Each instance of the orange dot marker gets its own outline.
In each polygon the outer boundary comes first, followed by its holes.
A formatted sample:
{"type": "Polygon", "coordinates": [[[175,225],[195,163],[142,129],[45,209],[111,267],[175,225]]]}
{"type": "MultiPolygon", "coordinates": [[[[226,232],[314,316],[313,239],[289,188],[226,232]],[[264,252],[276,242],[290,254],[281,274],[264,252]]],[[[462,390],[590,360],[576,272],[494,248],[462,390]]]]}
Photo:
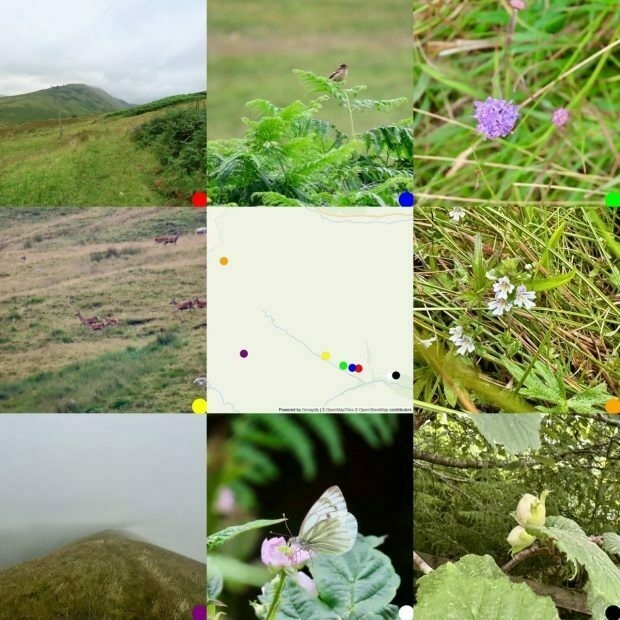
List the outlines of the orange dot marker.
{"type": "Polygon", "coordinates": [[[605,409],[607,413],[614,414],[620,414],[620,399],[616,398],[613,398],[608,400],[605,404],[605,409]]]}
{"type": "Polygon", "coordinates": [[[224,257],[221,257],[219,261],[221,265],[225,266],[226,265],[227,265],[229,261],[227,257],[223,256],[224,257]]]}

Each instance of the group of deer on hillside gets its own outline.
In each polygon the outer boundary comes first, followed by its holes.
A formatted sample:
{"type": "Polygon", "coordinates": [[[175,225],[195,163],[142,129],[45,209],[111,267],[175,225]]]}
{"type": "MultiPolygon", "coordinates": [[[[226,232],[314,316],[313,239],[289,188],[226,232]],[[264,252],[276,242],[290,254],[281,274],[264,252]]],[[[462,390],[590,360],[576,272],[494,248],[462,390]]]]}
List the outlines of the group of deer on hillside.
{"type": "Polygon", "coordinates": [[[79,311],[76,314],[83,326],[88,328],[93,331],[101,330],[105,327],[112,326],[118,326],[119,324],[118,320],[111,318],[105,318],[101,320],[97,316],[87,317],[83,317],[79,311]]]}
{"type": "Polygon", "coordinates": [[[207,304],[206,300],[201,300],[197,297],[193,298],[195,299],[185,301],[177,302],[175,298],[171,298],[170,304],[176,306],[176,308],[180,310],[184,310],[191,309],[195,307],[200,308],[205,308],[207,304]]]}

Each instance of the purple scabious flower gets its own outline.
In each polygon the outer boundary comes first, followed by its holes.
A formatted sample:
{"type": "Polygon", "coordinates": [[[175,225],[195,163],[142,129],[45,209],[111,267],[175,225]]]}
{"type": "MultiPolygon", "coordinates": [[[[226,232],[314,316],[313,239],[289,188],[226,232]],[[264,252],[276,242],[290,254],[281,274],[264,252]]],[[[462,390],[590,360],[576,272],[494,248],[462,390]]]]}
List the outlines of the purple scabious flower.
{"type": "Polygon", "coordinates": [[[495,139],[501,137],[505,137],[513,131],[519,116],[519,108],[510,101],[488,97],[485,102],[479,101],[474,101],[475,112],[474,117],[478,122],[477,131],[489,139],[495,139]]]}
{"type": "Polygon", "coordinates": [[[552,119],[553,124],[559,127],[561,127],[567,123],[569,118],[568,111],[564,108],[558,108],[553,112],[552,119]]]}

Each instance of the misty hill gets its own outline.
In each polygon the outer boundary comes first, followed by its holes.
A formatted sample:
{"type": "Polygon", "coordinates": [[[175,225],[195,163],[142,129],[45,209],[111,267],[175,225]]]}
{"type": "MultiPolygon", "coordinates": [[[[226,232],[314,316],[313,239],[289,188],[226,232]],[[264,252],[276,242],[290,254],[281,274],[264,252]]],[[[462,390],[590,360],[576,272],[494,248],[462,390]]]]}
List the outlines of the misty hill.
{"type": "Polygon", "coordinates": [[[0,620],[20,618],[87,620],[103,620],[115,618],[142,619],[190,619],[192,607],[204,604],[206,588],[206,565],[186,557],[150,544],[129,538],[122,531],[106,530],[69,544],[43,557],[0,571],[0,620]]]}
{"type": "Polygon", "coordinates": [[[80,116],[98,114],[132,107],[129,103],[113,97],[101,89],[83,84],[70,84],[13,96],[0,97],[0,121],[8,123],[17,123],[57,119],[59,103],[62,118],[66,119],[80,116]]]}
{"type": "MultiPolygon", "coordinates": [[[[60,547],[101,528],[102,524],[37,524],[18,528],[0,529],[0,570],[44,555],[60,547]]],[[[137,539],[136,534],[126,534],[132,538],[137,539]]]]}

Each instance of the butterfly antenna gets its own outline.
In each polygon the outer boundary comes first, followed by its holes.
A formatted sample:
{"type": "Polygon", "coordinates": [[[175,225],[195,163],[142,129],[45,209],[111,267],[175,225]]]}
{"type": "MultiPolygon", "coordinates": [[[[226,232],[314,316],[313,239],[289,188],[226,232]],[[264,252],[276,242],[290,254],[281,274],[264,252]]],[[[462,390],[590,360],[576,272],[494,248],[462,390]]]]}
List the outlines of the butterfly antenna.
{"type": "Polygon", "coordinates": [[[289,534],[292,539],[293,535],[288,526],[287,520],[288,522],[287,516],[286,518],[285,513],[283,513],[283,517],[285,521],[285,525],[289,534]]]}

